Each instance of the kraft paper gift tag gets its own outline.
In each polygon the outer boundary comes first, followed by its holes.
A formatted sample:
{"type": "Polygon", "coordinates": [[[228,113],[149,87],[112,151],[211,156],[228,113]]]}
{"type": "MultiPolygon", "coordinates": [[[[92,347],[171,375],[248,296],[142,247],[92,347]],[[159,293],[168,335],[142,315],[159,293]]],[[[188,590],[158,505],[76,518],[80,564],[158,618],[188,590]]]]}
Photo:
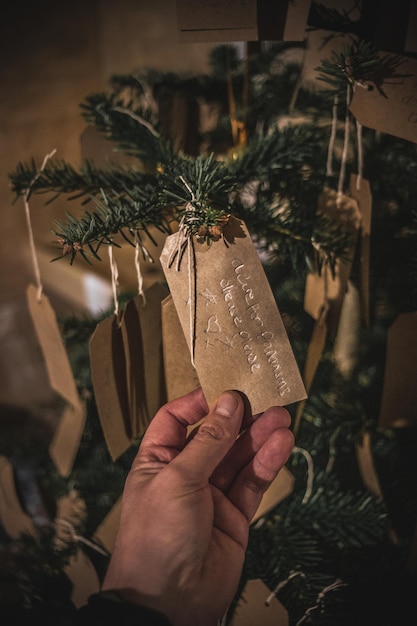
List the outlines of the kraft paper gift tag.
{"type": "Polygon", "coordinates": [[[357,201],[353,198],[343,195],[339,197],[336,191],[326,187],[320,195],[318,201],[318,213],[339,220],[342,228],[352,233],[352,244],[346,261],[336,261],[334,276],[329,267],[325,264],[320,271],[312,271],[307,275],[304,302],[304,309],[316,321],[311,338],[305,366],[304,379],[308,392],[312,383],[325,346],[327,334],[331,333],[336,337],[352,265],[360,221],[359,207],[357,201]]]}
{"type": "Polygon", "coordinates": [[[161,303],[169,292],[166,286],[156,283],[145,291],[144,298],[139,295],[127,303],[120,316],[113,315],[98,323],[90,341],[90,360],[94,392],[99,415],[107,445],[113,461],[128,449],[135,439],[141,436],[155,413],[166,400],[162,353],[161,303]]]}
{"type": "Polygon", "coordinates": [[[373,458],[371,436],[369,432],[363,433],[361,442],[356,445],[356,450],[359,467],[363,481],[367,489],[374,495],[379,498],[383,498],[383,494],[378,475],[376,471],[373,458]]]}
{"type": "Polygon", "coordinates": [[[110,555],[113,550],[115,541],[119,526],[120,520],[122,497],[120,496],[96,530],[93,537],[94,541],[103,547],[110,555]]]}
{"type": "Polygon", "coordinates": [[[86,515],[85,503],[79,496],[77,492],[73,489],[68,495],[64,496],[57,501],[57,509],[55,521],[57,532],[55,540],[58,546],[61,543],[75,542],[80,545],[65,567],[65,572],[72,584],[71,595],[71,599],[73,603],[77,608],[82,606],[87,603],[89,596],[99,591],[100,585],[98,574],[92,562],[80,546],[84,543],[89,545],[90,549],[96,549],[102,553],[100,546],[96,547],[93,543],[77,535],[75,530],[76,526],[86,515]]]}
{"type": "Polygon", "coordinates": [[[379,426],[383,428],[400,427],[415,427],[417,423],[417,395],[416,374],[417,352],[417,310],[407,313],[399,314],[388,331],[385,366],[384,381],[379,418],[379,426]]]}
{"type": "Polygon", "coordinates": [[[71,557],[70,561],[66,567],[65,572],[72,584],[71,595],[71,599],[75,607],[79,608],[87,603],[89,597],[94,594],[100,592],[100,582],[98,574],[92,562],[86,554],[79,548],[74,556],[71,557]]]}
{"type": "Polygon", "coordinates": [[[126,417],[128,424],[127,432],[129,432],[132,440],[138,437],[142,427],[147,421],[147,415],[145,395],[145,376],[142,349],[142,335],[137,307],[132,300],[125,305],[120,323],[120,328],[122,335],[123,344],[125,381],[126,385],[125,391],[128,409],[126,417]]]}
{"type": "Polygon", "coordinates": [[[231,626],[253,626],[257,624],[264,626],[289,626],[289,621],[288,612],[278,599],[260,579],[248,580],[245,586],[231,622],[231,626]]]}
{"type": "Polygon", "coordinates": [[[369,283],[370,249],[371,221],[372,213],[372,196],[369,181],[358,176],[352,174],[350,178],[350,195],[357,201],[361,218],[358,244],[359,248],[360,276],[360,294],[362,317],[365,326],[369,328],[369,283]]]}
{"type": "Polygon", "coordinates": [[[183,333],[171,294],[164,299],[162,306],[162,323],[163,345],[164,363],[167,399],[169,401],[186,394],[200,387],[200,383],[195,369],[191,363],[189,349],[183,333]]]}
{"type": "MultiPolygon", "coordinates": [[[[339,195],[336,190],[326,187],[319,196],[317,214],[329,217],[332,220],[340,223],[340,229],[351,235],[350,247],[346,252],[346,259],[336,261],[335,275],[335,279],[337,286],[337,290],[333,298],[328,298],[329,309],[327,317],[329,329],[332,333],[336,334],[338,328],[341,312],[355,252],[357,239],[361,221],[361,217],[357,201],[353,198],[344,194],[339,195]]],[[[328,268],[323,269],[329,272],[328,268]]]]}
{"type": "Polygon", "coordinates": [[[163,363],[161,306],[164,299],[169,293],[168,287],[160,283],[155,283],[146,290],[143,298],[139,295],[126,304],[122,321],[122,331],[126,363],[126,373],[133,439],[141,436],[156,412],[166,401],[166,396],[163,363]]]}
{"type": "Polygon", "coordinates": [[[226,42],[266,40],[293,41],[303,41],[307,20],[310,8],[310,0],[282,0],[278,3],[267,0],[228,0],[228,2],[195,2],[191,0],[177,0],[177,20],[180,42],[226,42]]]}
{"type": "Polygon", "coordinates": [[[260,504],[251,522],[254,526],[259,520],[276,506],[289,495],[293,491],[295,479],[292,473],[284,465],[278,474],[267,490],[264,494],[260,504]]]}
{"type": "MultiPolygon", "coordinates": [[[[387,63],[387,76],[382,79],[381,84],[377,86],[370,84],[367,89],[357,85],[350,104],[350,111],[363,126],[417,143],[417,60],[407,57],[391,56],[392,62],[391,69],[387,63]]],[[[387,53],[379,52],[380,58],[387,57],[387,53]]]]}
{"type": "Polygon", "coordinates": [[[30,285],[27,290],[27,301],[32,323],[41,349],[48,377],[51,387],[65,402],[61,416],[57,423],[49,449],[51,457],[60,473],[66,477],[70,474],[83,432],[86,418],[85,406],[79,396],[69,359],[65,348],[54,311],[47,298],[43,293],[39,299],[37,287],[30,285]]]}
{"type": "Polygon", "coordinates": [[[23,534],[27,534],[36,535],[35,527],[30,517],[23,509],[18,498],[12,465],[6,457],[0,455],[0,525],[8,536],[12,538],[16,538],[23,534]]]}
{"type": "Polygon", "coordinates": [[[180,232],[168,236],[160,258],[161,262],[190,353],[190,359],[195,366],[199,381],[209,404],[213,403],[220,393],[227,389],[237,389],[246,394],[253,414],[258,414],[272,405],[286,405],[305,398],[306,393],[290,343],[274,297],[256,250],[244,223],[238,219],[231,217],[223,229],[223,237],[209,245],[197,243],[194,238],[188,238],[185,252],[177,254],[180,232]]]}
{"type": "Polygon", "coordinates": [[[110,454],[113,461],[125,452],[132,444],[132,436],[130,420],[129,403],[127,392],[126,367],[123,338],[119,316],[113,315],[98,323],[90,340],[89,346],[91,373],[95,399],[104,436],[110,454]]]}

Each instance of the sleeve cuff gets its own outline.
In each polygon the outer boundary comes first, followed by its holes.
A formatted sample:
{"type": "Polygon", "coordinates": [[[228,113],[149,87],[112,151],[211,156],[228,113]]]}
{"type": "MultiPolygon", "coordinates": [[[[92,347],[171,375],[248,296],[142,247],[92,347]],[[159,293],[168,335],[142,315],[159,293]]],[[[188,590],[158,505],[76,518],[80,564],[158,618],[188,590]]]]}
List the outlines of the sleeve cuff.
{"type": "Polygon", "coordinates": [[[108,625],[129,626],[135,624],[142,626],[172,626],[169,620],[161,613],[149,608],[124,601],[116,592],[108,591],[104,591],[91,595],[87,604],[79,610],[86,623],[100,623],[100,626],[104,626],[108,625]]]}

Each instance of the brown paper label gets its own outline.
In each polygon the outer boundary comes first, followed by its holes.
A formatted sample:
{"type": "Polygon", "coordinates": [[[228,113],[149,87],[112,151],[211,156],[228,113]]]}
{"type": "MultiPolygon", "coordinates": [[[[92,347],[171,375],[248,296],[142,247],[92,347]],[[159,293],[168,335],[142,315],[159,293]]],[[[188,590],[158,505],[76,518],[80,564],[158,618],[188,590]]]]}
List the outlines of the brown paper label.
{"type": "Polygon", "coordinates": [[[363,481],[368,490],[378,498],[382,498],[383,494],[378,476],[374,464],[372,450],[370,433],[366,432],[363,436],[360,444],[357,444],[356,449],[359,466],[363,481]]]}
{"type": "Polygon", "coordinates": [[[49,453],[59,473],[63,476],[67,477],[71,473],[85,426],[87,414],[85,403],[80,401],[77,405],[67,405],[62,414],[59,422],[56,428],[51,442],[49,446],[49,453]]]}
{"type": "Polygon", "coordinates": [[[336,335],[333,348],[333,359],[336,366],[340,373],[346,378],[350,377],[358,359],[359,350],[361,319],[360,300],[358,290],[353,283],[349,280],[347,286],[341,311],[337,335],[336,335]]]}
{"type": "Polygon", "coordinates": [[[129,305],[135,307],[140,324],[141,338],[141,346],[136,347],[142,356],[144,380],[140,390],[144,397],[144,410],[143,421],[139,423],[138,434],[142,433],[156,412],[166,401],[166,396],[163,365],[162,340],[162,327],[161,310],[162,302],[169,293],[168,288],[160,283],[156,283],[145,291],[145,301],[138,295],[129,305]]]}
{"type": "Polygon", "coordinates": [[[65,568],[65,572],[72,583],[71,599],[75,607],[78,608],[86,604],[90,595],[100,592],[100,582],[98,574],[92,562],[86,554],[81,549],[77,549],[76,555],[72,556],[68,564],[65,568]]]}
{"type": "Polygon", "coordinates": [[[49,302],[49,299],[43,293],[39,301],[37,294],[37,289],[34,285],[30,285],[27,290],[27,301],[32,320],[44,358],[47,371],[51,386],[58,393],[68,402],[73,405],[79,405],[79,397],[68,356],[62,338],[54,311],[49,302]]]}
{"type": "Polygon", "coordinates": [[[16,538],[23,533],[28,534],[35,535],[35,527],[31,519],[23,509],[19,501],[16,491],[16,487],[14,478],[13,467],[6,457],[0,456],[0,519],[1,525],[6,533],[9,537],[16,538]]]}
{"type": "Polygon", "coordinates": [[[190,353],[176,309],[171,294],[164,299],[162,306],[162,325],[163,347],[165,378],[167,397],[168,402],[188,393],[200,387],[200,383],[196,371],[191,362],[190,357],[190,353]]]}
{"type": "Polygon", "coordinates": [[[281,317],[258,255],[244,223],[232,217],[223,232],[224,238],[209,246],[189,241],[187,251],[183,254],[179,264],[172,262],[178,242],[178,233],[168,237],[160,258],[161,262],[199,380],[209,404],[213,402],[221,392],[227,389],[238,389],[247,395],[253,413],[257,414],[272,405],[285,405],[306,398],[305,389],[281,317]]]}
{"type": "Polygon", "coordinates": [[[360,283],[360,293],[362,317],[365,326],[369,327],[369,279],[370,257],[370,242],[372,209],[372,196],[369,181],[352,174],[350,181],[350,192],[352,196],[358,203],[361,216],[361,221],[359,241],[360,283]]]}
{"type": "Polygon", "coordinates": [[[93,537],[94,541],[104,547],[108,553],[112,553],[118,530],[119,527],[122,501],[122,497],[119,498],[96,530],[93,537]]]}
{"type": "Polygon", "coordinates": [[[288,614],[285,608],[278,599],[260,579],[254,579],[247,582],[244,588],[231,622],[231,626],[253,626],[258,624],[264,626],[289,626],[289,621],[288,614]]]}
{"type": "Polygon", "coordinates": [[[334,277],[326,264],[320,272],[311,272],[307,277],[304,304],[305,309],[315,320],[319,319],[322,314],[323,307],[327,308],[327,325],[329,332],[335,334],[338,327],[344,298],[354,256],[358,231],[360,226],[360,215],[358,203],[355,199],[343,194],[339,197],[336,191],[326,187],[321,193],[318,199],[318,214],[330,217],[333,220],[339,221],[341,229],[352,234],[351,246],[347,253],[347,257],[344,261],[338,260],[335,267],[334,277]]]}
{"type": "Polygon", "coordinates": [[[379,419],[379,426],[384,427],[408,427],[417,425],[417,393],[416,376],[417,350],[417,311],[401,314],[396,319],[388,331],[387,348],[385,365],[384,382],[379,419]]]}
{"type": "Polygon", "coordinates": [[[120,329],[122,334],[124,358],[125,360],[124,368],[126,379],[126,387],[125,389],[128,412],[126,418],[129,422],[129,431],[133,440],[137,438],[144,429],[148,423],[148,419],[146,403],[145,376],[145,371],[143,357],[143,339],[138,310],[133,301],[129,301],[126,305],[123,312],[120,329]]]}
{"type": "MultiPolygon", "coordinates": [[[[395,56],[395,60],[400,62],[395,67],[395,71],[377,88],[371,84],[371,91],[357,85],[350,106],[351,112],[362,125],[367,127],[411,141],[417,142],[417,60],[406,57],[395,56]]],[[[381,52],[380,57],[385,57],[387,53],[381,52]]]]}
{"type": "Polygon", "coordinates": [[[181,30],[222,29],[235,29],[256,27],[257,21],[257,11],[256,0],[230,0],[226,3],[214,3],[209,0],[202,0],[196,4],[193,0],[176,0],[178,26],[181,30]]]}
{"type": "MultiPolygon", "coordinates": [[[[65,568],[65,572],[72,583],[71,599],[75,606],[79,607],[83,605],[87,602],[89,596],[99,591],[100,583],[97,572],[91,561],[81,548],[80,546],[65,568]]],[[[75,490],[66,495],[58,499],[55,523],[57,532],[55,540],[58,546],[61,542],[66,543],[76,541],[82,543],[83,538],[76,535],[75,529],[81,520],[85,519],[86,515],[86,508],[85,503],[75,490]]],[[[90,549],[95,548],[92,543],[88,541],[90,549]]]]}
{"type": "MultiPolygon", "coordinates": [[[[322,306],[321,312],[318,318],[315,322],[310,339],[305,362],[303,377],[307,393],[309,393],[313,381],[322,356],[326,341],[328,331],[326,318],[328,310],[327,306],[322,306]]],[[[294,423],[294,433],[297,433],[305,406],[305,401],[301,401],[297,406],[294,423]]]]}
{"type": "Polygon", "coordinates": [[[30,285],[27,290],[27,299],[29,311],[43,356],[46,369],[51,386],[64,400],[67,404],[64,408],[56,427],[49,448],[50,455],[60,475],[68,476],[71,472],[85,425],[86,415],[85,407],[79,396],[69,359],[62,338],[54,310],[51,306],[48,298],[43,293],[39,300],[35,285],[30,285]]]}
{"type": "Polygon", "coordinates": [[[129,407],[127,394],[126,367],[122,332],[118,318],[114,315],[98,323],[90,340],[89,349],[92,380],[95,398],[101,424],[108,449],[113,460],[115,460],[130,447],[132,440],[129,407]]]}
{"type": "Polygon", "coordinates": [[[90,359],[94,391],[100,419],[108,446],[113,459],[119,456],[143,433],[155,413],[166,400],[162,353],[161,308],[162,300],[169,292],[166,286],[156,283],[145,291],[145,298],[138,296],[127,303],[119,319],[114,316],[107,318],[98,324],[90,341],[90,359]]]}
{"type": "Polygon", "coordinates": [[[293,474],[284,465],[263,496],[262,500],[251,522],[253,526],[256,522],[270,511],[289,495],[292,493],[295,480],[293,474]]]}

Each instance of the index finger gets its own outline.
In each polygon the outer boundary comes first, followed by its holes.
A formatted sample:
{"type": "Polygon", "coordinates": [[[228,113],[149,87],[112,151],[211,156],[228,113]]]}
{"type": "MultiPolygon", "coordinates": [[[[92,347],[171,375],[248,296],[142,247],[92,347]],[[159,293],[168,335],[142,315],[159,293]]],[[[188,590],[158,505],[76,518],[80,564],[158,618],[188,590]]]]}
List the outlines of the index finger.
{"type": "Polygon", "coordinates": [[[210,412],[202,390],[199,388],[187,394],[167,403],[159,409],[147,429],[140,445],[139,452],[141,456],[146,455],[156,460],[168,462],[183,449],[187,439],[188,427],[194,425],[210,412]]]}

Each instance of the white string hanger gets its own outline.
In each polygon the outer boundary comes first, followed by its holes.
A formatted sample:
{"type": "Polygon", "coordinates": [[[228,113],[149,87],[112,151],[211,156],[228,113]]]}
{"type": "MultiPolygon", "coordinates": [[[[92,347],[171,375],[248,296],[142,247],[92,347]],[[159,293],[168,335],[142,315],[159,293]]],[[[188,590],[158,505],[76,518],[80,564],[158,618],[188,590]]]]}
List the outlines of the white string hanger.
{"type": "Polygon", "coordinates": [[[23,195],[23,199],[28,230],[30,251],[31,251],[31,256],[35,277],[35,281],[37,288],[37,298],[39,302],[41,301],[43,289],[41,278],[41,274],[35,245],[30,213],[29,201],[32,189],[35,182],[45,168],[48,161],[55,154],[56,150],[55,148],[51,153],[47,154],[44,159],[40,169],[35,175],[23,195]]]}

